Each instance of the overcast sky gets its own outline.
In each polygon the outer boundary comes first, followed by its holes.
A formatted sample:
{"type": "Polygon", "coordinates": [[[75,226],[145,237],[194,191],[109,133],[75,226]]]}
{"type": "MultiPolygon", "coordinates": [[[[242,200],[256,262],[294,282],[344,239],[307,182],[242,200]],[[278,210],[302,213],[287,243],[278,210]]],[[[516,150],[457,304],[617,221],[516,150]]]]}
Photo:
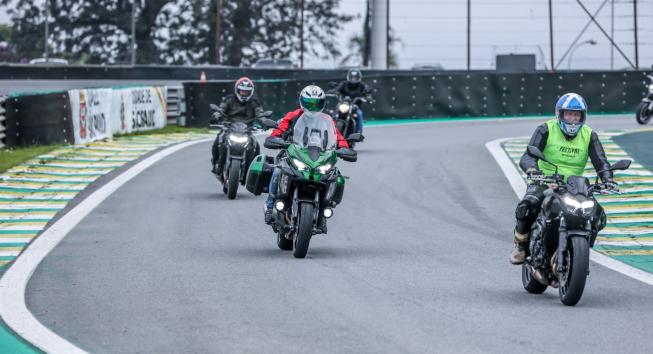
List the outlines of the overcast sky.
{"type": "MultiPolygon", "coordinates": [[[[390,0],[390,23],[402,43],[395,46],[401,68],[409,68],[418,63],[440,63],[447,69],[464,69],[466,65],[466,0],[390,0]]],[[[550,66],[548,0],[471,0],[472,6],[472,69],[493,69],[495,54],[519,53],[535,53],[538,57],[538,67],[550,66]]],[[[611,22],[612,4],[614,3],[614,19],[615,41],[630,60],[634,62],[633,0],[581,0],[592,14],[605,2],[605,6],[596,18],[609,35],[612,29],[611,22]]],[[[554,24],[554,56],[557,62],[590,19],[575,0],[553,0],[554,24]]],[[[583,44],[575,50],[571,64],[571,69],[610,69],[611,46],[607,39],[593,23],[577,43],[595,40],[597,45],[583,44]]],[[[639,53],[640,67],[650,67],[653,61],[653,0],[638,0],[639,53]]],[[[339,40],[343,53],[349,52],[346,45],[350,37],[361,30],[366,0],[341,0],[340,12],[360,15],[357,19],[347,24],[339,40]]],[[[306,67],[337,66],[338,60],[326,61],[307,58],[306,67]]],[[[627,61],[615,50],[614,55],[614,65],[616,69],[628,67],[627,61]]],[[[4,9],[0,9],[0,23],[9,21],[4,9]]],[[[557,68],[565,69],[569,66],[566,58],[557,68]]]]}
{"type": "MultiPolygon", "coordinates": [[[[396,34],[403,41],[393,49],[398,53],[400,67],[409,68],[416,63],[440,63],[447,69],[466,69],[466,0],[390,0],[390,23],[396,34]]],[[[550,66],[548,0],[472,0],[471,69],[493,69],[495,54],[520,53],[532,53],[538,55],[538,67],[550,66]]],[[[611,32],[612,5],[614,2],[614,38],[621,49],[634,63],[633,0],[581,0],[592,14],[605,2],[597,20],[607,33],[611,32]]],[[[590,19],[575,0],[553,0],[554,30],[554,58],[558,69],[568,69],[567,58],[558,66],[559,60],[590,19]]],[[[574,52],[571,64],[571,69],[611,69],[611,49],[610,42],[595,25],[591,25],[577,43],[595,40],[597,45],[583,44],[574,52]]],[[[650,67],[653,61],[653,0],[638,0],[638,23],[640,67],[650,67]]],[[[366,0],[342,0],[341,12],[364,14],[366,0]]],[[[350,36],[362,27],[362,17],[346,26],[341,42],[345,43],[350,36]]],[[[615,49],[614,54],[614,65],[616,69],[630,66],[627,62],[615,49]]],[[[319,66],[318,62],[308,64],[319,66]]]]}

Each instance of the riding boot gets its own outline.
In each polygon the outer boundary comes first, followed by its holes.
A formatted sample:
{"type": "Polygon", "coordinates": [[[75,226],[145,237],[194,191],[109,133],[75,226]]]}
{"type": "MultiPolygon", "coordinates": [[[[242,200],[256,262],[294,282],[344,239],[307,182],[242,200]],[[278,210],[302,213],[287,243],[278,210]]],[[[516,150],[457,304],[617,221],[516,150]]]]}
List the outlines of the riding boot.
{"type": "Polygon", "coordinates": [[[510,255],[510,263],[514,265],[519,265],[524,263],[526,254],[527,244],[528,238],[528,234],[524,234],[518,233],[515,229],[514,234],[514,246],[512,251],[510,255]]]}

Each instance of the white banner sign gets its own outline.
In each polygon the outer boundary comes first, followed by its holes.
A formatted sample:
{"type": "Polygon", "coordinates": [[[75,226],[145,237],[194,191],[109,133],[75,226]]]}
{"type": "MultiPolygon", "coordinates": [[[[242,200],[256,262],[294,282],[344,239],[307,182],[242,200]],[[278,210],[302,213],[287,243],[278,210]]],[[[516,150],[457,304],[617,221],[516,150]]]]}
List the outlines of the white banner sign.
{"type": "Polygon", "coordinates": [[[112,136],[110,124],[110,120],[112,108],[112,89],[88,89],[84,90],[73,90],[69,91],[74,133],[74,143],[79,144],[104,139],[112,136]]]}
{"type": "Polygon", "coordinates": [[[157,129],[165,127],[167,116],[165,99],[161,88],[153,87],[140,87],[135,88],[118,89],[114,90],[113,101],[112,130],[113,134],[125,134],[137,131],[157,129]]]}

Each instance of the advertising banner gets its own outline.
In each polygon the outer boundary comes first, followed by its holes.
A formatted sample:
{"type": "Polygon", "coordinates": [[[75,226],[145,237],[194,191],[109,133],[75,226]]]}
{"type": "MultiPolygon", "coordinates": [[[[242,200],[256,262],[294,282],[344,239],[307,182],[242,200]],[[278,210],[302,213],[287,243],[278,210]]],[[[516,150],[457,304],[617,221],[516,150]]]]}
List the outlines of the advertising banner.
{"type": "Polygon", "coordinates": [[[155,87],[141,87],[137,88],[115,89],[113,96],[112,134],[125,134],[138,131],[157,129],[165,127],[167,116],[165,99],[161,88],[155,87]]]}
{"type": "Polygon", "coordinates": [[[88,142],[109,138],[112,136],[110,124],[110,120],[112,109],[112,89],[85,89],[83,90],[73,90],[69,91],[70,104],[72,116],[74,139],[74,144],[82,144],[88,142]]]}

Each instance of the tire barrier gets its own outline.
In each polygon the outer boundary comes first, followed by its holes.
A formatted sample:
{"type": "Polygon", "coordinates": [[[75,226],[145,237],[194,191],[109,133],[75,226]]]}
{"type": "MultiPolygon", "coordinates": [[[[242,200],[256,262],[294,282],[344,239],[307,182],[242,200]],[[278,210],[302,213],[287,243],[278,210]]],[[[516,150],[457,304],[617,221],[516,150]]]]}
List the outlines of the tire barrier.
{"type": "Polygon", "coordinates": [[[6,134],[5,143],[7,147],[73,143],[69,97],[67,92],[52,93],[37,95],[10,96],[5,103],[6,111],[6,134]]]}
{"type": "MultiPolygon", "coordinates": [[[[559,96],[567,92],[578,92],[589,102],[590,113],[618,113],[631,112],[645,93],[646,88],[642,83],[646,78],[646,72],[629,71],[623,72],[527,73],[506,74],[502,73],[414,73],[410,75],[374,77],[365,80],[372,87],[375,104],[364,106],[366,119],[411,119],[424,117],[433,118],[521,116],[550,115],[559,96]]],[[[273,110],[277,116],[297,107],[297,96],[302,87],[312,83],[328,89],[329,80],[275,80],[257,82],[257,95],[267,110],[273,110]]],[[[208,104],[219,102],[224,93],[231,92],[231,82],[184,82],[187,104],[188,124],[192,126],[207,126],[210,114],[208,104]]],[[[332,107],[336,104],[332,100],[326,104],[332,107]]]]}
{"type": "Polygon", "coordinates": [[[5,112],[6,114],[5,104],[7,97],[5,96],[0,96],[0,148],[6,147],[5,146],[6,129],[5,125],[6,117],[5,112]]]}

